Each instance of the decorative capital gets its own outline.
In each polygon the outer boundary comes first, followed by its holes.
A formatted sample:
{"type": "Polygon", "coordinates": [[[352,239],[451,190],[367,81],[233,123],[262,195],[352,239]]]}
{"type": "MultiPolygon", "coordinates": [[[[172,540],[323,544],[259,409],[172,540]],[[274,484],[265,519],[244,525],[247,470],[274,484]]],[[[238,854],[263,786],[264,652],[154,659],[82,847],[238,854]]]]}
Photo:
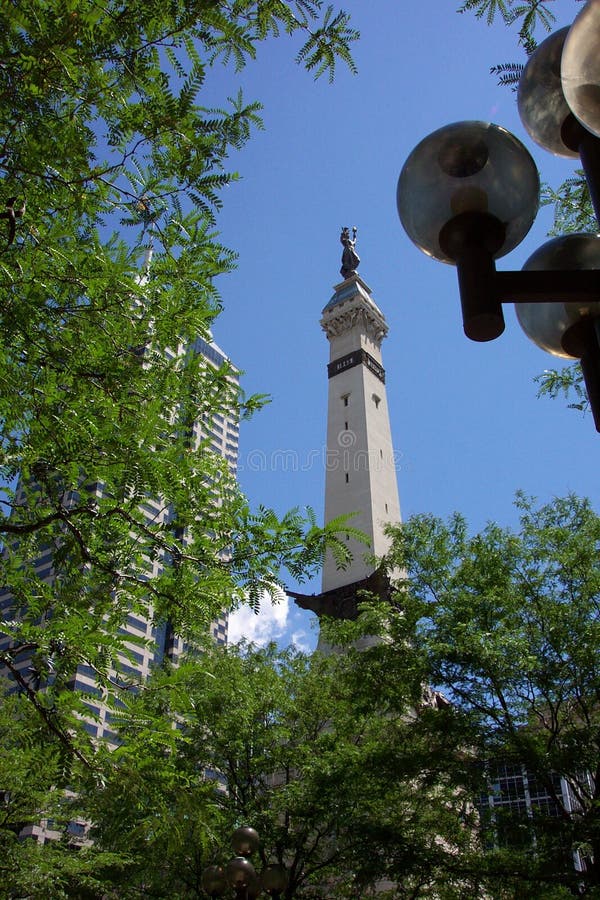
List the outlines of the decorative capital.
{"type": "Polygon", "coordinates": [[[320,324],[330,340],[358,326],[379,348],[388,332],[388,326],[383,316],[374,304],[368,306],[360,297],[356,297],[351,300],[325,310],[320,324]]]}

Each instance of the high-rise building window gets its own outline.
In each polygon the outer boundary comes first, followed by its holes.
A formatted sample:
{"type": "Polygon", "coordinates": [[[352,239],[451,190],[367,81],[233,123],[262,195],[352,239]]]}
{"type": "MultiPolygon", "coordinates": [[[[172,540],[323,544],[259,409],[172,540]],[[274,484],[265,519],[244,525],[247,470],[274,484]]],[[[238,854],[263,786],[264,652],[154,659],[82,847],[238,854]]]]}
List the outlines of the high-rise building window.
{"type": "MultiPolygon", "coordinates": [[[[121,681],[132,694],[153,668],[159,667],[167,656],[174,665],[186,648],[183,639],[175,634],[168,622],[155,623],[153,610],[149,609],[146,615],[138,609],[132,609],[117,629],[125,639],[131,636],[131,642],[125,641],[125,650],[116,663],[112,676],[115,681],[121,681]]],[[[213,446],[214,452],[228,461],[231,473],[236,469],[239,429],[236,417],[218,413],[210,414],[200,414],[190,425],[189,435],[192,448],[213,446]]],[[[90,717],[95,716],[95,721],[84,722],[84,728],[95,738],[116,741],[116,736],[106,725],[110,722],[109,705],[97,682],[97,671],[82,661],[77,665],[72,677],[72,687],[97,700],[95,704],[88,703],[90,717]]],[[[148,496],[140,503],[140,511],[146,525],[163,527],[166,531],[173,517],[173,509],[159,498],[148,496]]],[[[0,587],[0,651],[6,650],[12,639],[10,635],[2,633],[2,618],[13,618],[25,612],[14,608],[15,600],[8,589],[0,587]]],[[[60,574],[55,571],[52,550],[43,548],[39,557],[29,562],[35,569],[35,576],[51,586],[60,574]]],[[[216,345],[197,339],[192,351],[203,355],[207,365],[221,366],[227,359],[216,345]]],[[[149,560],[147,573],[140,573],[140,580],[148,580],[159,575],[170,562],[169,555],[165,552],[159,559],[149,560]]],[[[211,632],[218,643],[225,644],[227,640],[227,613],[223,612],[211,625],[211,632]]],[[[105,487],[101,481],[85,487],[92,500],[105,496],[105,487]]],[[[25,674],[29,671],[31,650],[19,660],[19,666],[25,674]]],[[[0,678],[11,684],[8,671],[0,664],[0,678]]],[[[229,376],[232,384],[237,384],[238,376],[235,371],[229,376]]]]}

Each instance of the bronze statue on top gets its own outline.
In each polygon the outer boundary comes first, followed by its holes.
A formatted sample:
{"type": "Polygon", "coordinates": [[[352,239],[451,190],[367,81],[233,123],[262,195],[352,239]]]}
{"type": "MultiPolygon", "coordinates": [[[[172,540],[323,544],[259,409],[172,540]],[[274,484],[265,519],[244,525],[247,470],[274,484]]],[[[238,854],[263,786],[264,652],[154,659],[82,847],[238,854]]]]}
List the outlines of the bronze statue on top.
{"type": "Polygon", "coordinates": [[[360,259],[355,250],[357,227],[352,227],[352,237],[350,237],[349,227],[343,227],[341,233],[340,240],[344,248],[342,255],[342,265],[340,272],[344,279],[346,279],[355,274],[360,262],[360,259]]]}

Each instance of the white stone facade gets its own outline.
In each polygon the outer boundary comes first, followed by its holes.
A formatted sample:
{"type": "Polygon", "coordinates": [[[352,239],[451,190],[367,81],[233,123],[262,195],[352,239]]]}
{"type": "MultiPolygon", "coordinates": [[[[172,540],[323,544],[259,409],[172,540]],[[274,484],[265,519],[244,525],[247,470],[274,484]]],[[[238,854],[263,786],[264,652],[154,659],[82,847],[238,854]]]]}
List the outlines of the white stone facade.
{"type": "Polygon", "coordinates": [[[392,440],[381,351],[381,343],[388,330],[385,318],[372,298],[370,289],[357,274],[336,286],[334,295],[323,311],[321,323],[330,343],[325,509],[325,521],[329,522],[341,515],[355,513],[349,523],[366,534],[372,545],[368,548],[352,539],[349,544],[354,559],[346,570],[338,570],[332,556],[328,554],[324,565],[322,588],[323,592],[362,580],[375,570],[369,555],[382,556],[390,546],[384,532],[385,524],[400,522],[396,461],[392,440]]]}

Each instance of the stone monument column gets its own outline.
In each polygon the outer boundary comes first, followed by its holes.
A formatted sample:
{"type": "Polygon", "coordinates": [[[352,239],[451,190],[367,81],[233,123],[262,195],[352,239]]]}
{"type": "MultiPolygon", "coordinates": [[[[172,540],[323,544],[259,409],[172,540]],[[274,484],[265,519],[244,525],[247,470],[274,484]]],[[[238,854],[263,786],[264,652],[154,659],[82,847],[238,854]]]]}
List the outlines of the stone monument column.
{"type": "Polygon", "coordinates": [[[315,612],[339,618],[356,617],[356,593],[363,588],[384,596],[388,587],[368,559],[369,554],[382,555],[389,549],[389,540],[384,533],[386,524],[400,522],[400,509],[397,482],[396,461],[392,441],[381,350],[381,344],[388,331],[387,320],[373,299],[370,288],[355,271],[360,261],[355,251],[356,229],[351,239],[349,229],[342,229],[341,241],[344,246],[341,271],[345,279],[334,288],[334,295],[322,311],[321,325],[329,341],[327,438],[325,486],[325,523],[329,522],[341,515],[355,513],[348,523],[367,534],[371,547],[350,539],[353,562],[344,570],[338,569],[332,555],[328,553],[324,565],[321,595],[291,594],[299,605],[315,612]]]}

